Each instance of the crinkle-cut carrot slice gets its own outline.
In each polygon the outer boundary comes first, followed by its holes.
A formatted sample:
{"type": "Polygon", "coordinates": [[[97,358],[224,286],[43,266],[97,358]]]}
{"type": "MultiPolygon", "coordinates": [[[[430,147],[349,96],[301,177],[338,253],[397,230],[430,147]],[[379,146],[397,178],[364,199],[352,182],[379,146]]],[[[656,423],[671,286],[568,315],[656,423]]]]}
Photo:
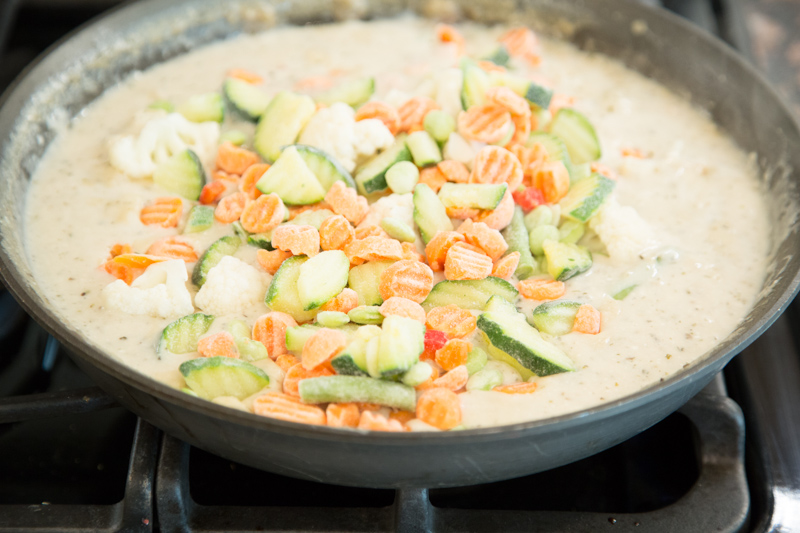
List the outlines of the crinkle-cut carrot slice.
{"type": "Polygon", "coordinates": [[[451,246],[456,243],[465,241],[464,237],[461,233],[454,231],[438,231],[435,235],[426,245],[425,252],[428,262],[432,270],[439,271],[443,269],[447,254],[451,246]]]}
{"type": "Polygon", "coordinates": [[[375,225],[367,225],[356,228],[355,233],[355,238],[360,240],[368,237],[375,236],[385,238],[390,238],[387,232],[379,226],[375,225]]]}
{"type": "Polygon", "coordinates": [[[407,242],[403,242],[401,245],[403,253],[402,260],[410,260],[422,262],[426,262],[424,256],[418,252],[417,248],[415,243],[407,242]]]}
{"type": "Polygon", "coordinates": [[[348,288],[344,288],[338,295],[321,306],[319,311],[334,311],[346,313],[358,306],[358,294],[352,289],[348,288]]]}
{"type": "Polygon", "coordinates": [[[217,201],[227,189],[226,182],[221,180],[215,180],[217,181],[212,181],[204,185],[199,196],[198,202],[202,205],[210,205],[217,201]]]}
{"type": "Polygon", "coordinates": [[[534,143],[532,147],[527,147],[523,144],[513,144],[509,149],[519,160],[523,170],[524,177],[530,180],[540,165],[547,160],[548,154],[546,149],[542,143],[534,143]]]}
{"type": "Polygon", "coordinates": [[[495,262],[492,271],[492,276],[507,280],[514,274],[519,263],[520,257],[520,252],[515,251],[510,253],[504,257],[495,262]]]}
{"type": "Polygon", "coordinates": [[[426,326],[432,330],[443,332],[450,339],[462,338],[471,334],[476,329],[476,317],[469,311],[451,303],[450,305],[432,308],[428,313],[426,319],[426,326]]]}
{"type": "Polygon", "coordinates": [[[173,236],[161,239],[155,242],[147,249],[146,253],[151,255],[173,259],[180,259],[188,263],[197,261],[198,255],[194,248],[191,244],[188,239],[178,236],[173,236]]]}
{"type": "Polygon", "coordinates": [[[487,60],[477,60],[477,66],[487,73],[498,72],[502,73],[508,70],[506,68],[491,61],[487,60]]]}
{"type": "Polygon", "coordinates": [[[559,93],[556,93],[552,95],[548,110],[552,115],[555,115],[559,109],[573,107],[576,101],[575,97],[559,93]]]}
{"type": "Polygon", "coordinates": [[[435,356],[436,362],[445,370],[449,371],[467,363],[468,355],[472,348],[471,342],[460,339],[451,339],[443,347],[436,351],[435,356]]]}
{"type": "Polygon", "coordinates": [[[509,111],[503,107],[493,103],[474,105],[466,111],[460,113],[457,121],[458,131],[465,139],[488,143],[495,143],[501,140],[509,134],[509,130],[514,126],[509,111]]]}
{"type": "Polygon", "coordinates": [[[247,203],[241,215],[240,220],[243,228],[247,231],[253,233],[262,233],[267,232],[278,226],[284,218],[285,208],[283,203],[279,196],[275,193],[259,196],[256,200],[252,200],[247,203]]]}
{"type": "Polygon", "coordinates": [[[306,370],[313,370],[332,358],[344,349],[347,343],[347,337],[342,331],[328,328],[321,328],[311,335],[302,348],[301,363],[306,370]]]}
{"type": "Polygon", "coordinates": [[[436,166],[440,172],[444,175],[445,179],[450,182],[461,183],[468,183],[470,172],[464,163],[454,160],[444,160],[439,163],[436,166]]]}
{"type": "Polygon", "coordinates": [[[143,272],[143,269],[135,269],[128,265],[110,260],[103,264],[104,270],[116,278],[124,281],[128,285],[130,285],[134,279],[143,272]]]}
{"type": "Polygon", "coordinates": [[[601,312],[589,304],[585,304],[580,306],[576,315],[573,326],[573,331],[588,334],[598,334],[601,329],[601,312]]]}
{"type": "Polygon", "coordinates": [[[140,213],[140,221],[146,225],[159,225],[166,228],[177,226],[183,211],[183,203],[181,199],[177,197],[161,197],[155,199],[152,204],[144,207],[140,213]]]}
{"type": "Polygon", "coordinates": [[[455,392],[460,390],[465,387],[469,377],[468,371],[466,365],[460,365],[448,371],[440,377],[433,381],[432,386],[447,389],[455,392]]]}
{"type": "Polygon", "coordinates": [[[239,176],[234,174],[230,174],[224,171],[217,169],[212,172],[212,181],[221,181],[225,183],[236,184],[238,185],[239,180],[239,176]]]}
{"type": "Polygon", "coordinates": [[[259,75],[253,72],[246,69],[238,68],[233,68],[226,71],[226,76],[230,78],[234,78],[255,85],[263,83],[263,78],[259,75]]]}
{"type": "Polygon", "coordinates": [[[630,157],[640,159],[647,159],[652,157],[652,153],[647,153],[638,148],[634,147],[622,147],[620,150],[621,155],[624,157],[630,157]]]}
{"type": "Polygon", "coordinates": [[[499,40],[506,48],[511,55],[521,57],[534,66],[540,65],[541,59],[538,53],[538,40],[533,31],[526,27],[519,27],[510,29],[501,36],[499,40]]]}
{"type": "Polygon", "coordinates": [[[435,31],[436,37],[440,42],[447,43],[452,43],[456,45],[459,54],[464,53],[465,41],[461,33],[454,27],[450,25],[441,23],[436,25],[435,31]]]}
{"type": "Polygon", "coordinates": [[[242,148],[236,146],[229,141],[225,141],[219,146],[217,154],[216,165],[219,169],[232,174],[241,175],[252,165],[259,163],[259,157],[255,152],[242,148]]]}
{"type": "Polygon", "coordinates": [[[615,171],[606,165],[596,162],[590,163],[590,170],[601,174],[606,177],[613,180],[619,180],[619,175],[615,171]]]}
{"type": "Polygon", "coordinates": [[[355,230],[346,218],[342,214],[329,217],[322,222],[319,229],[321,249],[325,251],[334,250],[343,250],[345,246],[355,238],[355,230]]]}
{"type": "Polygon", "coordinates": [[[263,249],[257,250],[256,258],[259,265],[267,272],[273,275],[275,274],[285,260],[293,256],[290,252],[279,250],[268,251],[263,249]]]}
{"type": "Polygon", "coordinates": [[[359,240],[354,240],[346,245],[344,250],[352,264],[354,259],[359,259],[363,261],[394,260],[401,260],[403,256],[403,250],[400,241],[374,236],[359,240]]]}
{"type": "Polygon", "coordinates": [[[513,198],[515,203],[520,206],[525,213],[527,213],[540,205],[541,205],[546,203],[542,191],[535,187],[531,186],[529,187],[521,187],[512,193],[513,198]]]}
{"type": "Polygon", "coordinates": [[[462,419],[462,415],[460,401],[457,395],[453,392],[444,388],[433,388],[423,393],[418,400],[416,408],[416,417],[424,422],[441,430],[449,430],[459,425],[462,419]]]}
{"type": "Polygon", "coordinates": [[[474,159],[470,180],[471,183],[488,184],[496,184],[507,183],[510,190],[514,190],[521,184],[524,176],[522,165],[517,157],[507,149],[497,146],[486,146],[480,150],[474,159]]]}
{"type": "Polygon", "coordinates": [[[492,229],[501,230],[509,225],[513,216],[515,204],[511,192],[507,190],[502,200],[494,210],[485,210],[472,220],[475,222],[483,222],[492,229]]]}
{"type": "Polygon", "coordinates": [[[319,90],[323,90],[333,87],[334,81],[329,75],[314,75],[316,76],[311,76],[298,80],[293,87],[296,90],[310,91],[319,90]]]}
{"type": "Polygon", "coordinates": [[[119,255],[110,260],[110,262],[124,265],[136,269],[145,269],[151,265],[158,262],[164,261],[165,258],[154,255],[129,253],[131,254],[125,254],[119,255]]]}
{"type": "Polygon", "coordinates": [[[290,252],[294,255],[306,255],[310,257],[318,255],[320,246],[320,236],[318,231],[315,227],[308,225],[283,225],[273,229],[271,245],[277,249],[290,252]]]}
{"type": "Polygon", "coordinates": [[[400,131],[411,132],[422,130],[425,115],[430,111],[439,108],[435,101],[428,97],[422,96],[417,96],[408,100],[397,110],[400,118],[400,131]]]}
{"type": "Polygon", "coordinates": [[[233,335],[225,330],[212,335],[202,338],[198,341],[197,350],[202,357],[218,357],[239,358],[239,353],[233,335]]]}
{"type": "Polygon", "coordinates": [[[491,390],[498,392],[509,394],[527,394],[535,392],[539,385],[535,382],[518,382],[516,383],[496,386],[491,390]]]}
{"type": "Polygon", "coordinates": [[[415,413],[409,411],[399,410],[393,410],[388,417],[389,419],[399,421],[405,428],[405,424],[416,417],[415,413]]]}
{"type": "Polygon", "coordinates": [[[221,223],[228,224],[235,222],[239,219],[246,205],[247,197],[244,193],[237,192],[221,199],[215,209],[214,214],[215,219],[221,223]]]}
{"type": "Polygon", "coordinates": [[[379,404],[375,403],[365,402],[354,402],[362,412],[365,411],[379,411],[383,406],[379,404]]]}
{"type": "Polygon", "coordinates": [[[377,119],[381,121],[393,135],[396,135],[400,129],[400,117],[397,110],[392,106],[386,103],[379,101],[371,101],[362,105],[357,111],[355,115],[355,120],[358,121],[369,119],[377,119]]]}
{"type": "Polygon", "coordinates": [[[423,183],[429,186],[434,192],[438,192],[441,188],[443,184],[447,182],[447,179],[438,166],[432,166],[420,170],[419,179],[418,183],[423,183]]]}
{"type": "Polygon", "coordinates": [[[326,365],[321,365],[311,370],[305,369],[301,363],[300,363],[287,370],[283,384],[283,392],[288,395],[292,396],[299,397],[299,390],[298,385],[301,380],[309,378],[329,376],[336,374],[326,365]]]}
{"type": "Polygon", "coordinates": [[[239,184],[239,190],[245,194],[246,194],[249,199],[255,199],[264,194],[256,188],[256,184],[271,165],[264,163],[258,163],[252,165],[245,171],[239,184]]]}
{"type": "Polygon", "coordinates": [[[561,161],[547,161],[540,165],[534,177],[534,186],[541,189],[546,203],[556,203],[568,193],[569,189],[569,174],[563,162],[561,161]]]}
{"type": "Polygon", "coordinates": [[[527,117],[531,112],[530,106],[526,100],[508,87],[502,86],[497,86],[486,89],[485,96],[487,100],[503,107],[513,115],[522,115],[527,117]]]}
{"type": "Polygon", "coordinates": [[[406,430],[402,423],[396,420],[389,419],[379,413],[371,411],[363,411],[358,424],[358,429],[375,431],[394,432],[402,432],[406,430]]]}
{"type": "Polygon", "coordinates": [[[253,399],[253,412],[258,415],[288,421],[307,424],[320,425],[326,425],[326,415],[322,408],[314,405],[305,404],[289,395],[280,393],[275,391],[270,391],[253,399]]]}
{"type": "Polygon", "coordinates": [[[446,280],[475,280],[484,279],[491,275],[492,268],[493,264],[491,258],[478,248],[464,243],[456,243],[448,250],[445,262],[444,271],[446,280]]]}
{"type": "Polygon", "coordinates": [[[264,344],[268,351],[268,354],[273,360],[279,356],[288,352],[285,341],[286,329],[289,327],[296,327],[298,324],[292,316],[282,312],[272,311],[261,316],[256,320],[252,329],[252,338],[264,344]]]}
{"type": "Polygon", "coordinates": [[[562,297],[566,291],[566,287],[564,282],[550,279],[535,279],[529,278],[518,283],[517,287],[521,295],[525,298],[539,300],[553,300],[562,297]]]}
{"type": "Polygon", "coordinates": [[[483,222],[474,222],[471,220],[465,220],[458,228],[458,232],[464,235],[466,242],[479,248],[494,261],[498,260],[505,252],[509,247],[502,235],[498,230],[491,228],[483,222]]]}
{"type": "Polygon", "coordinates": [[[425,324],[426,320],[426,313],[419,303],[404,297],[393,296],[385,300],[380,307],[380,313],[385,317],[394,315],[413,319],[425,324]]]}
{"type": "Polygon", "coordinates": [[[459,220],[464,220],[476,217],[480,214],[481,210],[474,208],[454,207],[446,206],[446,212],[448,217],[459,220]]]}
{"type": "Polygon", "coordinates": [[[506,148],[517,144],[524,143],[528,140],[531,129],[531,115],[516,115],[512,114],[512,122],[515,128],[510,141],[506,144],[506,148]]]}
{"type": "Polygon", "coordinates": [[[110,260],[120,255],[132,253],[132,248],[130,244],[117,243],[112,246],[109,251],[109,255],[108,260],[110,260]]]}
{"type": "Polygon", "coordinates": [[[279,356],[275,359],[275,363],[285,372],[289,370],[292,367],[296,365],[300,362],[294,355],[287,353],[279,356]]]}
{"type": "Polygon", "coordinates": [[[379,290],[382,299],[387,300],[394,296],[404,297],[417,303],[423,302],[432,289],[434,281],[433,272],[429,266],[417,261],[399,260],[381,272],[379,290]]]}
{"type": "Polygon", "coordinates": [[[361,416],[358,406],[354,403],[329,403],[326,410],[327,422],[328,427],[342,427],[353,428],[357,427],[361,416]]]}
{"type": "Polygon", "coordinates": [[[341,181],[336,181],[330,188],[325,196],[325,200],[330,206],[334,213],[344,216],[349,222],[355,225],[359,224],[369,212],[369,207],[367,199],[357,193],[355,189],[348,187],[341,181]]]}

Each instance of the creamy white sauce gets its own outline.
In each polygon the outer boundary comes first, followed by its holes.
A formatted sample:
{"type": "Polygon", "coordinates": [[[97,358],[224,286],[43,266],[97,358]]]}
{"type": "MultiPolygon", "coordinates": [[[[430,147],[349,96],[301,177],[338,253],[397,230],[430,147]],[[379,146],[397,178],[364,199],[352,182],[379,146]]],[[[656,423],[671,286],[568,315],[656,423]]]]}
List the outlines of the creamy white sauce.
{"type": "MultiPolygon", "coordinates": [[[[474,391],[460,395],[466,427],[505,424],[574,412],[629,395],[682,370],[727,336],[750,309],[764,277],[768,244],[767,216],[755,175],[745,155],[705,115],[665,89],[603,56],[582,54],[563,42],[543,41],[543,63],[536,74],[550,81],[558,92],[576,97],[576,107],[588,116],[603,141],[603,163],[621,172],[616,194],[621,204],[633,206],[654,230],[657,241],[678,251],[677,262],[657,264],[650,259],[619,265],[596,253],[592,270],[567,282],[566,298],[592,304],[602,312],[602,332],[595,336],[575,333],[551,339],[573,358],[579,371],[537,379],[539,390],[526,396],[474,391]],[[637,160],[620,156],[623,146],[654,154],[651,159],[637,160]],[[639,285],[623,302],[610,297],[633,281],[639,285]]],[[[109,166],[106,142],[111,136],[131,131],[132,118],[156,99],[180,101],[193,94],[217,90],[228,68],[248,68],[264,76],[268,90],[290,89],[302,78],[332,74],[339,79],[373,74],[378,99],[393,90],[413,93],[427,75],[458,63],[454,47],[435,42],[432,22],[405,19],[297,28],[279,28],[206,47],[139,74],[101,97],[54,142],[38,169],[29,193],[26,220],[28,251],[38,280],[54,310],[98,348],[143,373],[176,386],[184,385],[176,367],[195,353],[158,360],[154,348],[160,332],[172,320],[133,316],[105,308],[100,290],[114,279],[100,268],[114,243],[129,243],[141,253],[155,240],[177,231],[142,225],[137,218],[141,207],[163,193],[148,180],[133,181],[109,166]]],[[[463,25],[470,54],[489,52],[502,29],[463,25]]],[[[251,323],[269,309],[261,304],[215,321],[212,331],[218,331],[236,317],[251,323]]],[[[187,235],[199,251],[232,229],[218,224],[211,231],[187,235]]],[[[255,248],[242,245],[235,256],[255,265],[255,248]]],[[[539,302],[521,301],[520,307],[528,312],[539,302]]]]}

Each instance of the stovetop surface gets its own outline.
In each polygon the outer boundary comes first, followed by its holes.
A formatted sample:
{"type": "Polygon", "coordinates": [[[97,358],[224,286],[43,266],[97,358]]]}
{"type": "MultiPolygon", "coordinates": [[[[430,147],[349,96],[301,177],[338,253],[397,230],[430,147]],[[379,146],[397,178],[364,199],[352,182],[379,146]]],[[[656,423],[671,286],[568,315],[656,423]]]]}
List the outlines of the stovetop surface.
{"type": "MultiPolygon", "coordinates": [[[[282,477],[250,468],[187,446],[153,428],[113,403],[66,357],[56,341],[24,315],[6,292],[0,292],[0,503],[0,531],[124,530],[261,531],[593,531],[605,526],[634,531],[800,531],[800,338],[790,325],[798,323],[800,311],[797,304],[725,370],[725,380],[719,379],[681,410],[645,432],[609,450],[564,467],[526,477],[478,486],[433,490],[388,490],[339,487],[282,477]]],[[[773,0],[743,3],[732,0],[665,0],[662,4],[725,38],[756,62],[800,112],[800,2],[773,0]]],[[[47,46],[115,2],[62,0],[0,1],[0,91],[47,46]]]]}

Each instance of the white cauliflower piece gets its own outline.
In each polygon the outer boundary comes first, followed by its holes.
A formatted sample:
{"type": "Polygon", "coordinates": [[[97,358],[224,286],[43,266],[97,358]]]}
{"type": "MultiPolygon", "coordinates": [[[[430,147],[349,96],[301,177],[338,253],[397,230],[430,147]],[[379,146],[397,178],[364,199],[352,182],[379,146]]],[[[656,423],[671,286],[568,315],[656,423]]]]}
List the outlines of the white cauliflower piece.
{"type": "Polygon", "coordinates": [[[394,137],[390,131],[380,119],[366,119],[355,122],[355,142],[354,147],[357,154],[360,158],[370,157],[382,150],[391,146],[394,142],[394,137]]]}
{"type": "Polygon", "coordinates": [[[255,268],[244,262],[232,256],[225,256],[217,265],[209,270],[205,282],[195,297],[195,304],[203,311],[216,316],[229,314],[240,313],[243,308],[248,308],[259,303],[263,299],[266,289],[266,281],[264,275],[255,268]]]}
{"type": "Polygon", "coordinates": [[[635,209],[629,206],[621,206],[613,196],[607,200],[597,213],[589,222],[590,228],[594,230],[605,246],[611,259],[616,262],[629,262],[635,260],[646,250],[658,244],[653,235],[652,228],[638,213],[635,209]]]}
{"type": "Polygon", "coordinates": [[[352,173],[356,165],[355,134],[355,122],[353,109],[345,103],[337,102],[330,106],[319,110],[315,113],[306,125],[301,134],[298,142],[321,149],[333,157],[347,170],[352,173]]]}
{"type": "Polygon", "coordinates": [[[184,316],[192,313],[194,309],[189,291],[186,286],[188,276],[184,260],[170,260],[151,264],[129,287],[123,280],[117,280],[103,288],[103,293],[108,307],[133,315],[148,315],[156,317],[165,318],[184,316]]]}
{"type": "Polygon", "coordinates": [[[164,114],[157,113],[147,120],[138,135],[131,135],[114,138],[109,144],[110,163],[116,168],[132,178],[145,178],[152,175],[157,165],[167,159],[172,155],[187,148],[191,148],[205,165],[214,159],[220,134],[219,124],[215,122],[194,123],[177,113],[164,114]]]}
{"type": "Polygon", "coordinates": [[[461,95],[463,80],[463,73],[461,69],[457,68],[448,68],[439,73],[436,79],[436,101],[439,107],[445,112],[456,118],[462,109],[461,95]]]}
{"type": "Polygon", "coordinates": [[[368,213],[364,219],[358,224],[358,228],[373,225],[380,225],[382,218],[391,217],[400,220],[409,225],[409,227],[414,228],[413,211],[413,193],[401,194],[394,193],[388,196],[381,198],[371,205],[368,213]]]}

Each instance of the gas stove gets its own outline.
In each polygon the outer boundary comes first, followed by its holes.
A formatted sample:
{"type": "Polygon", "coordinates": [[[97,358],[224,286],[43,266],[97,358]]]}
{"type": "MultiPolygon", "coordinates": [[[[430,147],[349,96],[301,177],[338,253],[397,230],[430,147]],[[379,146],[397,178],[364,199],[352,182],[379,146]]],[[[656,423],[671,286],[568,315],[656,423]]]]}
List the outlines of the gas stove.
{"type": "MultiPolygon", "coordinates": [[[[460,488],[385,490],[332,486],[270,474],[203,452],[163,433],[116,404],[71,362],[57,341],[26,316],[6,291],[0,291],[0,520],[0,531],[365,531],[507,532],[512,531],[712,531],[735,532],[800,531],[800,328],[800,303],[792,305],[781,319],[731,363],[720,376],[678,412],[626,442],[587,459],[546,472],[501,482],[460,488]]],[[[733,0],[664,0],[663,5],[724,39],[758,64],[800,111],[800,3],[786,0],[744,4],[733,0]]],[[[0,3],[0,91],[48,45],[115,3],[107,0],[6,0],[0,3]]]]}

